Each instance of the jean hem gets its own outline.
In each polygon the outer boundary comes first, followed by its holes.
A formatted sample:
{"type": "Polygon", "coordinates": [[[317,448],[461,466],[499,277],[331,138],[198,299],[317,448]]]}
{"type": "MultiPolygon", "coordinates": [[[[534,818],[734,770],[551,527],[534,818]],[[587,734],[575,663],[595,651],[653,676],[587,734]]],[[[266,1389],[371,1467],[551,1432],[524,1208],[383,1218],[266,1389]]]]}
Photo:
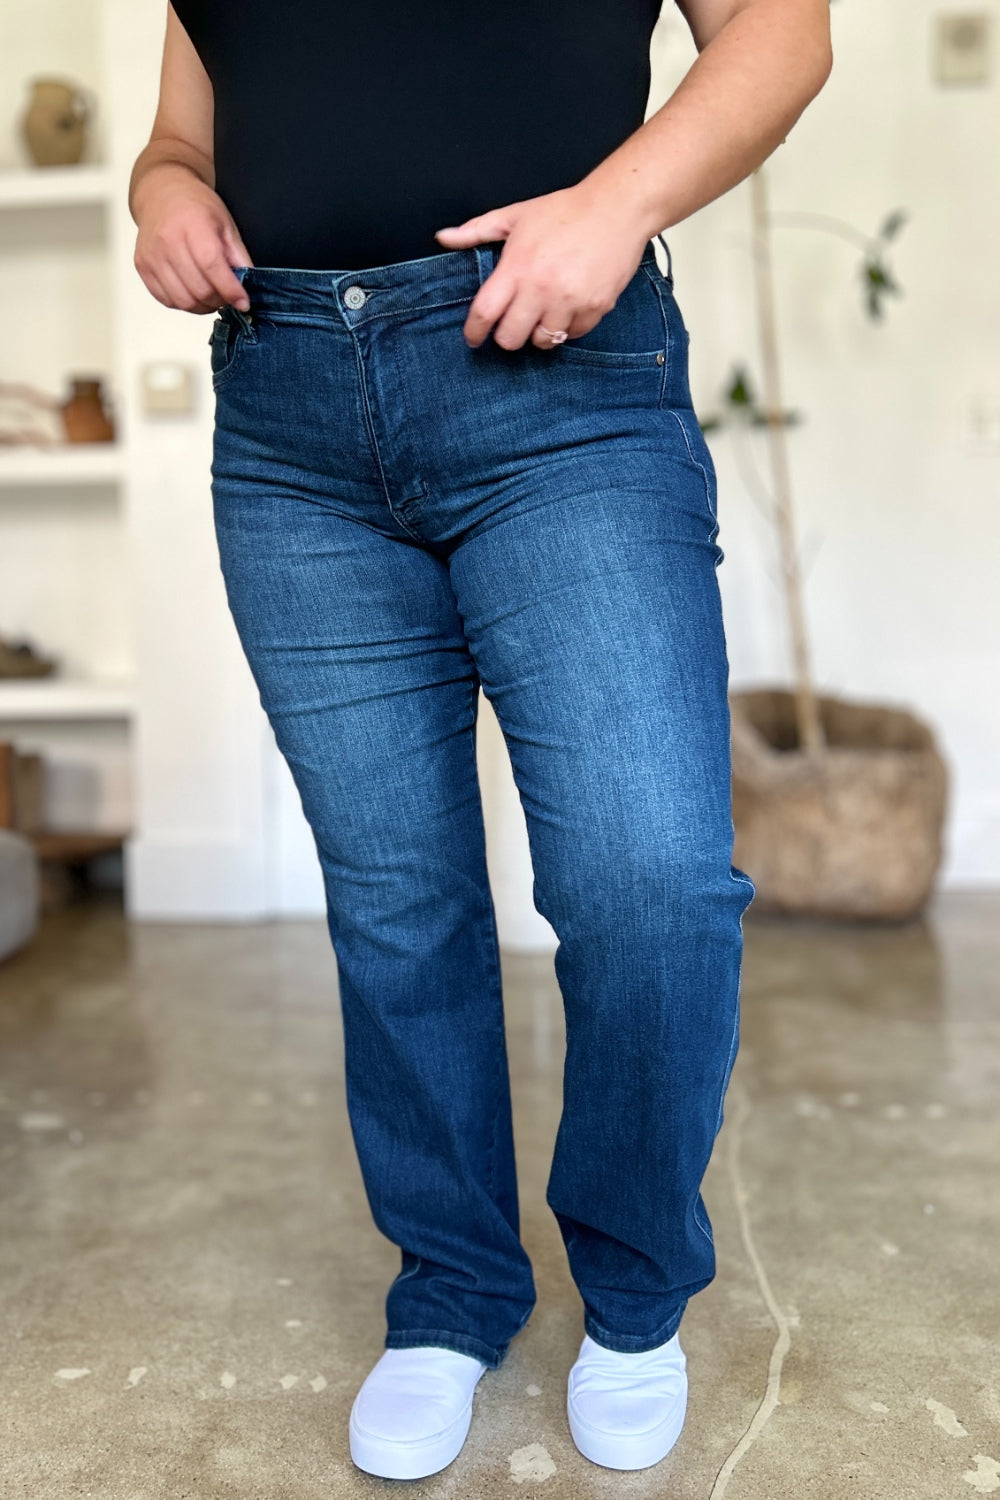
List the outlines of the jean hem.
{"type": "Polygon", "coordinates": [[[509,1346],[509,1342],[499,1346],[491,1345],[473,1336],[448,1330],[420,1329],[416,1330],[389,1330],[385,1338],[385,1348],[392,1349],[433,1346],[442,1347],[479,1359],[491,1369],[499,1369],[509,1346]]]}
{"type": "Polygon", "coordinates": [[[650,1335],[615,1334],[603,1327],[588,1312],[584,1313],[584,1330],[595,1343],[617,1352],[632,1353],[648,1352],[659,1347],[670,1340],[677,1332],[681,1323],[686,1303],[658,1330],[650,1335]]]}

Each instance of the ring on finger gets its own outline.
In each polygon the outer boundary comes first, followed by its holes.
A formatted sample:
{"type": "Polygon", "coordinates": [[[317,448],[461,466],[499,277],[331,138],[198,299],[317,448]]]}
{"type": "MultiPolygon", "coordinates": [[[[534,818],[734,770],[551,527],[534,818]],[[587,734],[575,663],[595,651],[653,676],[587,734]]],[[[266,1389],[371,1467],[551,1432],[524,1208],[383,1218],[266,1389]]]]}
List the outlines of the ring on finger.
{"type": "Polygon", "coordinates": [[[569,334],[564,330],[554,331],[547,329],[544,324],[538,323],[538,328],[549,337],[552,342],[556,344],[564,342],[567,338],[569,334]]]}

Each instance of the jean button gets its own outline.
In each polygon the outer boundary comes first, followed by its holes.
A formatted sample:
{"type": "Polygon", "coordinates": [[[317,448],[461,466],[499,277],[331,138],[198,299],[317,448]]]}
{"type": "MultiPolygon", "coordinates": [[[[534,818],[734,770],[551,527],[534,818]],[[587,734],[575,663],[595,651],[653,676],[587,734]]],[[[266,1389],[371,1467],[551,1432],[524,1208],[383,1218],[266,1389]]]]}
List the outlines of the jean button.
{"type": "Polygon", "coordinates": [[[354,309],[359,308],[364,304],[367,299],[367,294],[360,286],[352,285],[347,288],[344,293],[344,300],[346,305],[350,308],[354,309]]]}

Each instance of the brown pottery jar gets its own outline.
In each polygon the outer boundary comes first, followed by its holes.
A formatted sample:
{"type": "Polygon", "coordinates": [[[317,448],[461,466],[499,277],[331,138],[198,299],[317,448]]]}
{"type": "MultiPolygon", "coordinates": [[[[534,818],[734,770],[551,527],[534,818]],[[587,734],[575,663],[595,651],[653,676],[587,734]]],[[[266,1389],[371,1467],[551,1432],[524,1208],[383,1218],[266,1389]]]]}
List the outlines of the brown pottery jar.
{"type": "Polygon", "coordinates": [[[88,91],[70,81],[52,77],[38,77],[31,80],[32,94],[21,120],[22,137],[36,166],[67,165],[79,163],[83,154],[88,125],[93,113],[93,99],[88,91]]]}
{"type": "Polygon", "coordinates": [[[70,377],[71,393],[60,409],[66,437],[69,442],[91,442],[112,441],[115,435],[113,421],[107,412],[100,377],[70,377]]]}

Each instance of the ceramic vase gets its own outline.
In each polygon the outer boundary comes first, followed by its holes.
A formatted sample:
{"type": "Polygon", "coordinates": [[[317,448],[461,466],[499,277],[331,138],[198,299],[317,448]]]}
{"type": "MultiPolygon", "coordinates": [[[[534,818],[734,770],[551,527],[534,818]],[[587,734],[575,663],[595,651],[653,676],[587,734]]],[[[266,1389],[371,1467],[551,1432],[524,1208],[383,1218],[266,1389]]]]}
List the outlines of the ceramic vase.
{"type": "Polygon", "coordinates": [[[32,93],[21,121],[22,135],[35,166],[78,164],[83,154],[89,122],[93,113],[93,102],[88,92],[70,81],[52,77],[37,77],[30,81],[32,93]]]}
{"type": "Polygon", "coordinates": [[[107,411],[100,378],[90,377],[71,377],[71,394],[61,406],[61,417],[68,442],[86,442],[111,441],[114,437],[114,424],[107,411]]]}

